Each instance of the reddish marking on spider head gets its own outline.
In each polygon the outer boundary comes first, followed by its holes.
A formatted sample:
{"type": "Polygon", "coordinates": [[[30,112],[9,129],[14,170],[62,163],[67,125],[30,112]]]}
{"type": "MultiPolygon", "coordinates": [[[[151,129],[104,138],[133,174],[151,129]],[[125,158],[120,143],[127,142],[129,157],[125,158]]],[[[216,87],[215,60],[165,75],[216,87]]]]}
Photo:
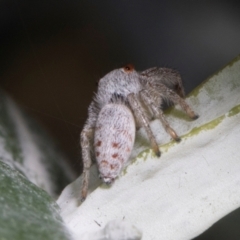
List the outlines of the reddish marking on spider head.
{"type": "Polygon", "coordinates": [[[115,142],[113,142],[112,145],[113,148],[119,148],[119,143],[115,142]]]}
{"type": "Polygon", "coordinates": [[[117,158],[118,157],[118,153],[114,153],[112,156],[113,158],[117,158]]]}
{"type": "Polygon", "coordinates": [[[96,146],[100,147],[102,143],[99,139],[96,144],[96,146]]]}
{"type": "Polygon", "coordinates": [[[131,64],[129,64],[123,67],[123,68],[125,72],[129,73],[133,71],[134,70],[134,66],[131,64]]]}

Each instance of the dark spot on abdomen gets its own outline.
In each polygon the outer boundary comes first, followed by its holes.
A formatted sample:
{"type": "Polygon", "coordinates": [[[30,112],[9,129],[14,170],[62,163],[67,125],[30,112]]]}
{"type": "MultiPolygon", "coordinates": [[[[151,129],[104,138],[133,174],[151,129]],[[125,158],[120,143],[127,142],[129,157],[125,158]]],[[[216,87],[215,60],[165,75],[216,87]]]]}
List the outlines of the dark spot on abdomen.
{"type": "Polygon", "coordinates": [[[118,157],[118,153],[114,153],[112,156],[113,158],[117,158],[118,157]]]}

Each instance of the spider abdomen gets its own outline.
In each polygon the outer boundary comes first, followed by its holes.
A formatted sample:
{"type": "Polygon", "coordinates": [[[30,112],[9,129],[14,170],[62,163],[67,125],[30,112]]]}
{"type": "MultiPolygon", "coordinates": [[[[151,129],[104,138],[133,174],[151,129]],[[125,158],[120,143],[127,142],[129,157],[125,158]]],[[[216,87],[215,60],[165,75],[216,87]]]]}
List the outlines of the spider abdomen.
{"type": "Polygon", "coordinates": [[[99,113],[96,125],[94,139],[94,146],[96,159],[98,166],[100,177],[104,182],[109,184],[113,182],[119,175],[121,171],[129,159],[133,146],[135,139],[135,123],[134,118],[131,112],[128,107],[123,104],[115,103],[109,103],[104,106],[99,113]]]}

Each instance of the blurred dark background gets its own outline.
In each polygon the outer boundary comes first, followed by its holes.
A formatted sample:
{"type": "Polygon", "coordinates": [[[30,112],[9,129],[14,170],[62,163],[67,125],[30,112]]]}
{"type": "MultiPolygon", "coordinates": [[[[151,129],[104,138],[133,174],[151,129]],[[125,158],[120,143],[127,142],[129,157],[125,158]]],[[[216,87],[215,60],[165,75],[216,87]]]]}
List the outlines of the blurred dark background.
{"type": "Polygon", "coordinates": [[[181,72],[187,93],[201,82],[235,57],[240,53],[240,3],[228,1],[215,2],[207,1],[141,1],[131,0],[116,1],[108,0],[103,1],[61,0],[56,1],[48,0],[1,0],[0,5],[0,87],[4,89],[26,110],[43,124],[58,141],[61,147],[68,155],[75,170],[80,171],[80,162],[79,134],[87,116],[87,108],[96,89],[96,81],[112,69],[120,67],[128,63],[133,63],[138,70],[143,70],[155,66],[165,66],[177,69],[181,72]]]}
{"type": "MultiPolygon", "coordinates": [[[[119,1],[107,0],[103,1],[61,0],[56,1],[50,0],[0,0],[0,87],[9,93],[23,108],[37,119],[55,138],[68,156],[74,169],[80,173],[81,165],[79,135],[87,115],[87,108],[96,89],[96,81],[112,69],[120,67],[128,63],[133,63],[137,70],[142,70],[155,66],[164,66],[178,69],[182,74],[187,94],[202,81],[229,62],[240,53],[240,1],[166,1],[157,0],[147,1],[125,0],[119,1]]],[[[240,239],[239,234],[237,238],[230,237],[227,239],[240,239]]],[[[218,237],[210,239],[221,239],[218,237]]]]}

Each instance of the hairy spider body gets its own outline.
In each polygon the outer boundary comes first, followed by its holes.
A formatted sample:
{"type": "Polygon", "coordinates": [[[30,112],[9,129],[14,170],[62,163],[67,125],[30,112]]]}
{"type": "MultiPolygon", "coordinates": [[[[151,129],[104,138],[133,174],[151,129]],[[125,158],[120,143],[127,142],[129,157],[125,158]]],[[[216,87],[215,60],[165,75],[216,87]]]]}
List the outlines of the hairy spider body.
{"type": "Polygon", "coordinates": [[[135,139],[135,121],[133,116],[131,112],[128,107],[123,104],[116,102],[117,103],[113,103],[107,104],[102,108],[99,114],[97,119],[95,132],[94,139],[94,143],[96,160],[98,165],[99,173],[100,177],[105,183],[110,184],[118,177],[122,169],[126,164],[130,156],[133,146],[135,139]]]}
{"type": "Polygon", "coordinates": [[[135,71],[132,65],[128,65],[123,68],[113,70],[102,78],[99,82],[98,86],[98,90],[94,99],[91,103],[88,110],[88,118],[81,133],[81,143],[83,163],[83,180],[81,194],[81,200],[83,201],[87,195],[89,175],[89,169],[92,163],[92,159],[91,152],[94,152],[97,162],[100,175],[104,182],[108,183],[112,183],[119,174],[129,158],[134,142],[136,128],[135,121],[139,127],[144,128],[148,136],[151,147],[157,156],[161,155],[158,145],[150,127],[149,120],[149,116],[160,120],[164,128],[174,140],[179,141],[180,139],[176,133],[170,126],[164,116],[161,106],[163,100],[171,101],[175,104],[179,104],[184,111],[188,114],[190,118],[196,119],[198,116],[183,99],[184,95],[184,91],[180,75],[177,71],[166,68],[151,68],[141,72],[135,71]]]}

